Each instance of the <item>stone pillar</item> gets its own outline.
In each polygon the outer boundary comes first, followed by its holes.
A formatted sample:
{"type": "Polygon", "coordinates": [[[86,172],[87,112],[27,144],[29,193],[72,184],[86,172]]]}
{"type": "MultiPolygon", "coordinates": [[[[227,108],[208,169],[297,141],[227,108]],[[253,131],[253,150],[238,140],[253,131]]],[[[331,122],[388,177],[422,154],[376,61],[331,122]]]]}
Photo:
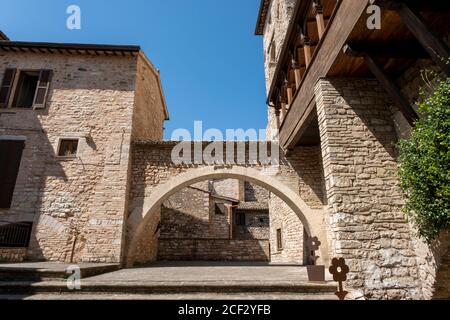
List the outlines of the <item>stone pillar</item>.
{"type": "Polygon", "coordinates": [[[326,195],[328,200],[327,213],[333,255],[345,258],[350,268],[348,285],[363,292],[368,299],[393,299],[422,298],[421,286],[408,223],[402,211],[403,200],[399,188],[399,181],[396,174],[397,170],[394,147],[395,135],[387,96],[376,80],[368,79],[320,79],[315,88],[326,188],[326,195]]]}

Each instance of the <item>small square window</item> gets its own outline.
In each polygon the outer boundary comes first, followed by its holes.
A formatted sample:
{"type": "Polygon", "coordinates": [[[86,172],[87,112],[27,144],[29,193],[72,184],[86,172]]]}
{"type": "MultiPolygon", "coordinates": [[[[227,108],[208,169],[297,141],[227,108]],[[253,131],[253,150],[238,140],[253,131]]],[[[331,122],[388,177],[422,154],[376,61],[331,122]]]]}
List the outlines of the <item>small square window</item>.
{"type": "Polygon", "coordinates": [[[78,143],[78,139],[61,139],[58,152],[58,156],[61,157],[69,157],[73,158],[77,156],[78,143]]]}

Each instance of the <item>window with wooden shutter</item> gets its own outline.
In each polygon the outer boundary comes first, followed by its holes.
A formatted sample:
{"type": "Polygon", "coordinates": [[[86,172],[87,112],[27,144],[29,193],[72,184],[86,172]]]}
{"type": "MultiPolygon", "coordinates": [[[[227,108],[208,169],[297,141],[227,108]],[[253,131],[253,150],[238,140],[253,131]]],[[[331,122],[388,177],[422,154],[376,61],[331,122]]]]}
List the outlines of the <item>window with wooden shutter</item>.
{"type": "Polygon", "coordinates": [[[0,108],[7,108],[9,102],[14,81],[17,71],[16,69],[6,69],[4,73],[4,74],[0,89],[0,108]]]}
{"type": "Polygon", "coordinates": [[[0,140],[0,209],[9,209],[11,206],[17,178],[19,171],[22,155],[23,150],[25,145],[23,141],[4,141],[0,140]]]}
{"type": "Polygon", "coordinates": [[[33,108],[36,109],[44,109],[46,106],[52,75],[52,70],[41,70],[40,73],[38,84],[35,95],[34,99],[33,108]]]}

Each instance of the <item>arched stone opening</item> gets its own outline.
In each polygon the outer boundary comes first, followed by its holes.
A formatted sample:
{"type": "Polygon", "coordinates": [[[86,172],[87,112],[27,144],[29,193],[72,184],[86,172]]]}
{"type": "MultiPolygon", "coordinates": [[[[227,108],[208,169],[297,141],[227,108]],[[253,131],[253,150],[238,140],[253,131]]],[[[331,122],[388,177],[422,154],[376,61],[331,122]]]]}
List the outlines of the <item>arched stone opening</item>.
{"type": "Polygon", "coordinates": [[[174,177],[162,184],[153,188],[151,194],[143,201],[143,205],[138,207],[133,210],[127,222],[127,234],[126,253],[124,257],[124,264],[129,267],[133,266],[136,252],[138,248],[139,239],[145,235],[147,226],[152,223],[152,219],[157,215],[163,203],[170,197],[184,188],[196,183],[206,180],[223,179],[231,179],[244,180],[267,189],[283,201],[296,213],[303,225],[308,235],[318,237],[322,244],[320,251],[320,256],[319,263],[327,265],[329,260],[326,233],[324,226],[324,221],[323,210],[319,209],[311,209],[301,198],[295,191],[281,182],[274,176],[267,175],[259,170],[248,167],[241,167],[235,166],[226,168],[209,166],[204,168],[192,169],[184,173],[174,177]]]}

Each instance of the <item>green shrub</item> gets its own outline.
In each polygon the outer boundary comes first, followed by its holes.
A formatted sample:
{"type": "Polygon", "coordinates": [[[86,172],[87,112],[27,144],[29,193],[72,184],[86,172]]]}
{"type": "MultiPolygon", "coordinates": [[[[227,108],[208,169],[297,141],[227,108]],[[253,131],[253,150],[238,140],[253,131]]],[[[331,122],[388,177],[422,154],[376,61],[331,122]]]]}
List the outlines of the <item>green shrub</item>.
{"type": "Polygon", "coordinates": [[[410,138],[400,141],[398,145],[400,153],[399,161],[400,167],[399,173],[401,182],[401,187],[406,198],[405,210],[416,226],[420,235],[430,242],[436,239],[442,231],[450,226],[450,78],[440,82],[434,92],[419,105],[419,111],[422,118],[417,122],[410,138]]]}

